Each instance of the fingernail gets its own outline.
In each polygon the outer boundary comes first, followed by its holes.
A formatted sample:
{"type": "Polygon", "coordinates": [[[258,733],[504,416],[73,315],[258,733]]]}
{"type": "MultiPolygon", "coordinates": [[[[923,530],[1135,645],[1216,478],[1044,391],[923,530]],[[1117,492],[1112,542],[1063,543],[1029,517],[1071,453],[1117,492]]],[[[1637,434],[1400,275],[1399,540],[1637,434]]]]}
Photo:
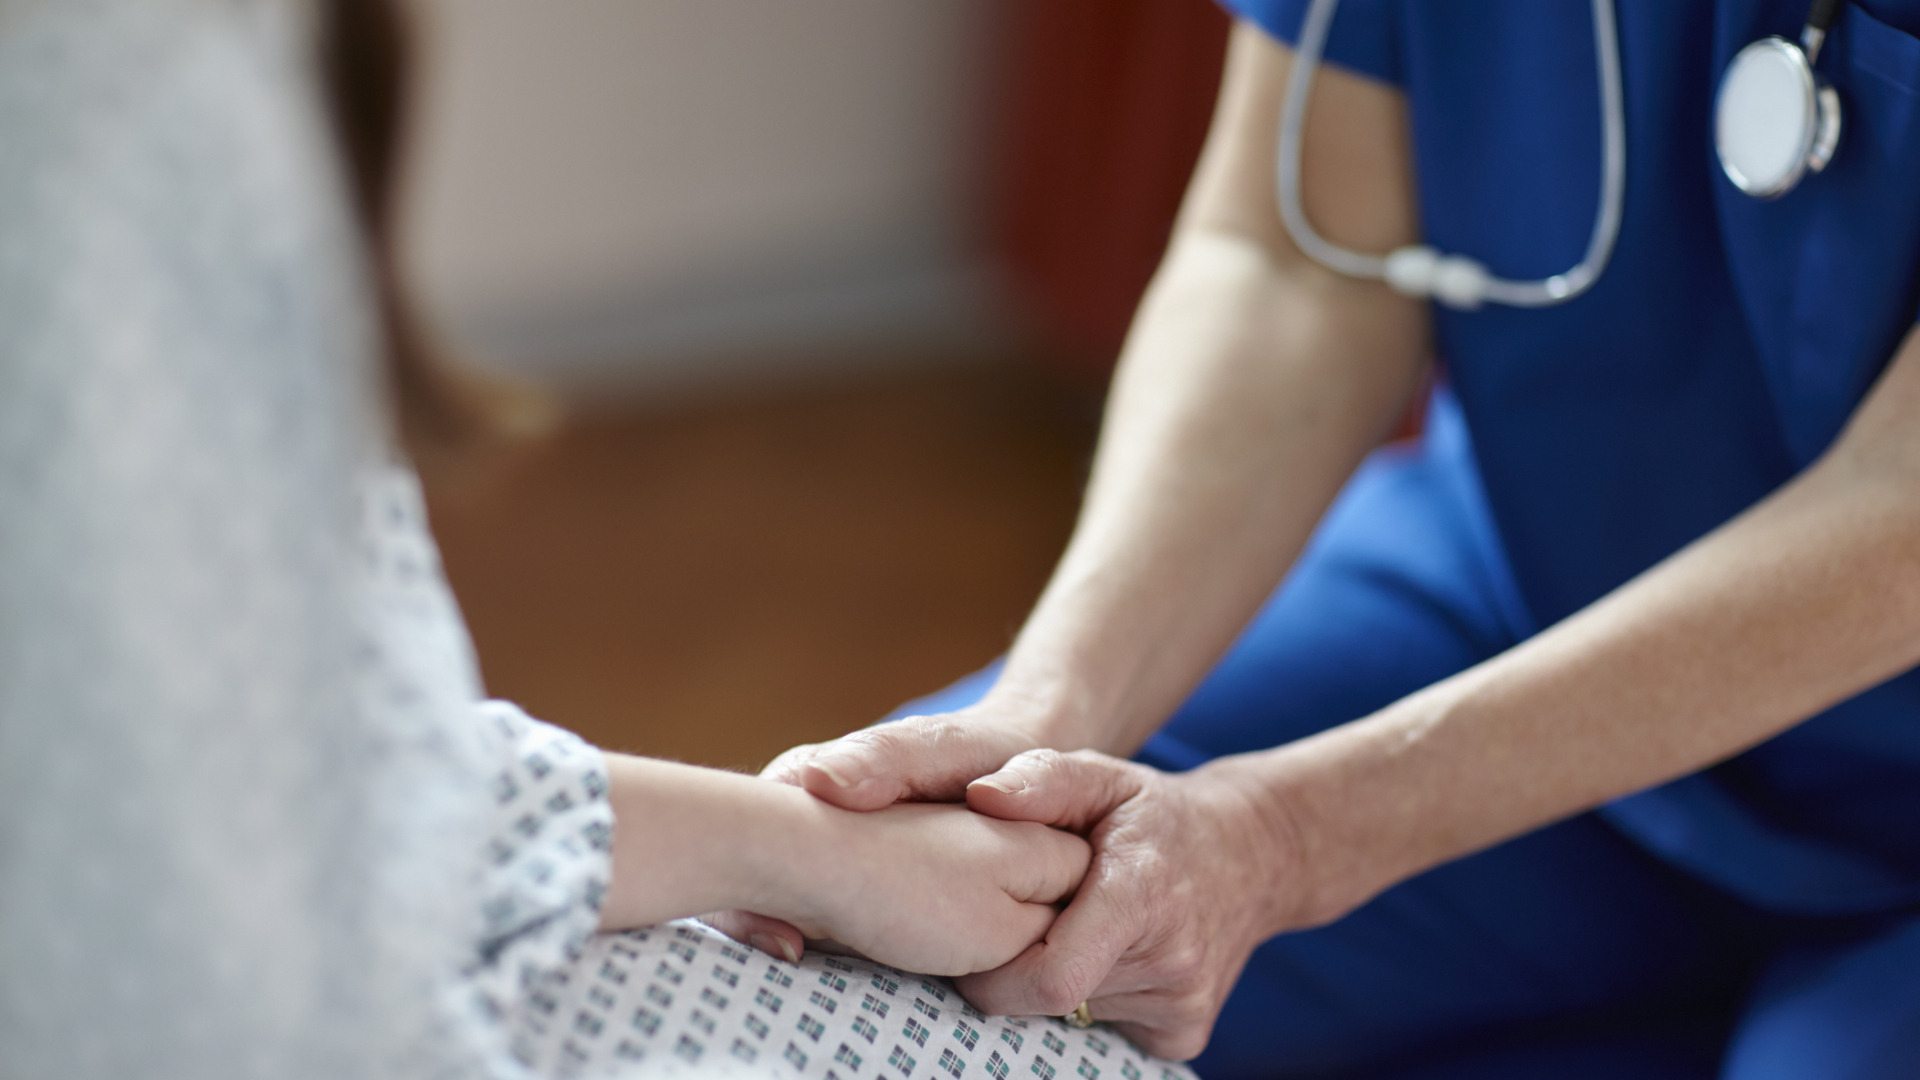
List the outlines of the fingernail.
{"type": "Polygon", "coordinates": [[[784,938],[776,938],[779,949],[789,964],[797,964],[800,960],[800,956],[791,942],[784,938]]]}
{"type": "Polygon", "coordinates": [[[989,787],[1010,795],[1022,794],[1027,788],[1028,784],[1024,776],[1012,770],[1003,770],[989,776],[975,780],[973,784],[989,787]]]}
{"type": "Polygon", "coordinates": [[[784,939],[774,935],[763,933],[749,934],[748,943],[761,952],[771,955],[779,954],[786,955],[789,962],[793,962],[790,944],[784,939]]]}
{"type": "Polygon", "coordinates": [[[853,761],[843,757],[814,758],[810,764],[824,773],[840,788],[850,788],[854,783],[846,777],[853,771],[853,761]]]}

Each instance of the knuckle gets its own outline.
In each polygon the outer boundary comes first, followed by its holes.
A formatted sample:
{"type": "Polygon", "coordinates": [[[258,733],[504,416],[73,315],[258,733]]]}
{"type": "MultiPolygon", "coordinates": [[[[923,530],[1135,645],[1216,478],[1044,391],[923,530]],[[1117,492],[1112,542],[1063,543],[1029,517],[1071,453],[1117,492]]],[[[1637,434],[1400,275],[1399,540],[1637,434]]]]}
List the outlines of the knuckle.
{"type": "Polygon", "coordinates": [[[1073,1010],[1084,998],[1078,997],[1065,988],[1065,984],[1053,979],[1046,979],[1034,992],[1034,1005],[1037,1011],[1046,1015],[1061,1015],[1073,1010]]]}
{"type": "Polygon", "coordinates": [[[943,760],[965,746],[970,736],[964,725],[948,713],[903,719],[862,733],[873,737],[877,745],[886,747],[888,751],[925,757],[934,760],[943,760]]]}
{"type": "Polygon", "coordinates": [[[760,775],[765,778],[786,782],[791,782],[798,778],[802,766],[821,749],[818,744],[805,744],[788,749],[777,756],[765,766],[760,775]]]}
{"type": "Polygon", "coordinates": [[[1202,1032],[1208,1027],[1213,1014],[1212,1002],[1202,994],[1182,994],[1177,996],[1168,1009],[1169,1016],[1176,1030],[1198,1030],[1202,1032]]]}
{"type": "Polygon", "coordinates": [[[848,733],[837,741],[837,745],[844,748],[884,752],[898,744],[901,740],[900,723],[848,733]]]}
{"type": "Polygon", "coordinates": [[[1160,974],[1171,984],[1181,986],[1196,981],[1206,968],[1206,952],[1199,944],[1190,940],[1182,940],[1168,947],[1158,959],[1156,966],[1160,974]]]}
{"type": "Polygon", "coordinates": [[[849,733],[833,743],[824,744],[823,748],[846,752],[870,762],[889,762],[902,758],[911,759],[922,744],[921,734],[910,720],[849,733]]]}
{"type": "Polygon", "coordinates": [[[949,751],[964,749],[977,741],[977,734],[972,725],[950,714],[943,714],[938,716],[925,718],[923,732],[926,739],[940,749],[949,751]]]}
{"type": "Polygon", "coordinates": [[[1062,959],[1056,964],[1043,967],[1037,977],[1035,987],[1036,1005],[1045,1013],[1056,1015],[1070,1012],[1089,997],[1097,984],[1100,973],[1090,958],[1083,956],[1069,956],[1062,959]]]}
{"type": "Polygon", "coordinates": [[[1014,757],[1009,764],[1018,764],[1033,774],[1052,772],[1061,768],[1068,756],[1057,750],[1050,748],[1037,748],[1024,751],[1014,757]]]}
{"type": "Polygon", "coordinates": [[[1075,1010],[1080,1002],[1086,1000],[1061,991],[1057,989],[1037,991],[1033,1003],[1036,1011],[1042,1015],[1057,1016],[1064,1015],[1075,1010]]]}

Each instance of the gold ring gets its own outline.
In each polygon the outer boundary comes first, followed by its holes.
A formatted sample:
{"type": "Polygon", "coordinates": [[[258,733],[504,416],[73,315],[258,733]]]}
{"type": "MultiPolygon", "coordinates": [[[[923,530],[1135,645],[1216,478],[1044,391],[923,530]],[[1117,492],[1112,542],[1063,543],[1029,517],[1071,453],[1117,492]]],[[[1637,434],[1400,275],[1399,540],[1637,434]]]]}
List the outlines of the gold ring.
{"type": "Polygon", "coordinates": [[[1094,1022],[1087,1002],[1083,1001],[1070,1013],[1062,1017],[1063,1021],[1072,1027],[1085,1029],[1092,1026],[1094,1022]]]}

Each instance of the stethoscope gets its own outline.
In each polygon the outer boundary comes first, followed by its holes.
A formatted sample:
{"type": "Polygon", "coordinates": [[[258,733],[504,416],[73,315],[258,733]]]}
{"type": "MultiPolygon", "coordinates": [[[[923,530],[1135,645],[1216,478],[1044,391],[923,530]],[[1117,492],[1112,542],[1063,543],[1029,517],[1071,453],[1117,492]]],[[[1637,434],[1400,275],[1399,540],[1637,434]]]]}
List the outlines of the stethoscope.
{"type": "MultiPolygon", "coordinates": [[[[1443,253],[1428,245],[1410,245],[1381,256],[1362,254],[1329,242],[1314,230],[1302,210],[1299,182],[1302,134],[1306,107],[1338,0],[1312,0],[1302,27],[1283,102],[1278,138],[1277,189],[1280,216],[1298,248],[1318,263],[1344,275],[1382,281],[1402,294],[1433,299],[1454,309],[1474,310],[1489,302],[1519,307],[1543,307],[1565,302],[1587,291],[1604,271],[1619,234],[1625,175],[1626,142],[1617,36],[1612,0],[1592,0],[1602,113],[1603,162],[1600,203],[1586,253],[1577,266],[1552,277],[1528,281],[1501,279],[1471,257],[1443,253]]],[[[1813,0],[1798,44],[1774,35],[1748,45],[1736,55],[1722,79],[1715,103],[1715,146],[1724,174],[1744,193],[1760,199],[1777,198],[1793,188],[1808,172],[1819,172],[1830,162],[1839,138],[1841,119],[1838,94],[1812,68],[1838,11],[1838,0],[1813,0]]]]}

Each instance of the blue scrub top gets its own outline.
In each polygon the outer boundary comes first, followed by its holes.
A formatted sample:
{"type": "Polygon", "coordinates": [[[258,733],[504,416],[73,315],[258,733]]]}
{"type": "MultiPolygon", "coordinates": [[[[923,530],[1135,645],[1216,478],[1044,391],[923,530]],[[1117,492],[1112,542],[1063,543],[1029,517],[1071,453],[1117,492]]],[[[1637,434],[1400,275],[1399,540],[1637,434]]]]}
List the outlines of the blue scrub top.
{"type": "MultiPolygon", "coordinates": [[[[1914,322],[1920,299],[1920,0],[1866,0],[1845,5],[1817,66],[1843,98],[1843,131],[1833,163],[1777,202],[1754,201],[1724,179],[1711,144],[1717,80],[1738,48],[1771,33],[1797,40],[1807,0],[1617,0],[1628,144],[1624,218],[1613,260],[1590,293],[1555,308],[1433,312],[1437,349],[1466,418],[1502,553],[1536,629],[1571,614],[1767,495],[1828,447],[1914,322]]],[[[1573,267],[1587,246],[1600,190],[1600,109],[1590,0],[1345,0],[1330,34],[1327,61],[1399,87],[1409,100],[1422,220],[1428,243],[1481,260],[1502,277],[1541,278],[1573,267]]],[[[1920,902],[1920,674],[1907,673],[1719,767],[1607,807],[1608,817],[1646,847],[1770,910],[1836,914],[1920,902]]],[[[1303,17],[1305,0],[1229,0],[1242,16],[1291,42],[1303,17]]]]}

